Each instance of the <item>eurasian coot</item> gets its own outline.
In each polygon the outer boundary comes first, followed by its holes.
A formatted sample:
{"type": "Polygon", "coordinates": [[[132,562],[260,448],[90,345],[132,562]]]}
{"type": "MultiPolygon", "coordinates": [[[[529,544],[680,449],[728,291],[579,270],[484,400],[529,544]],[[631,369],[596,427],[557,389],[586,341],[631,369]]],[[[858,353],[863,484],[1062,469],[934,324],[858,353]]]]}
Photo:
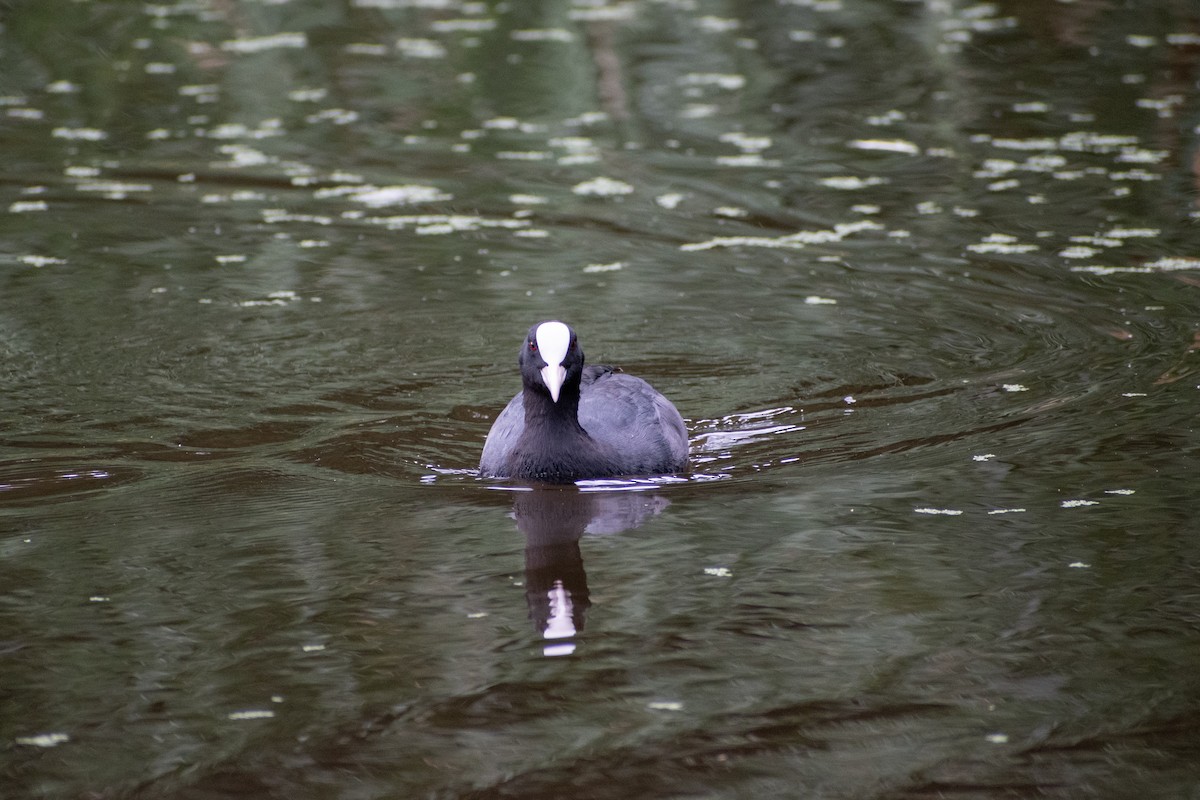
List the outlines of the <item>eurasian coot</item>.
{"type": "Polygon", "coordinates": [[[531,327],[518,358],[524,389],[511,400],[493,424],[484,446],[479,471],[485,477],[507,477],[549,483],[567,483],[581,479],[662,474],[686,470],[689,440],[683,419],[670,401],[643,380],[606,366],[584,366],[584,355],[573,329],[560,321],[546,321],[531,327]]]}

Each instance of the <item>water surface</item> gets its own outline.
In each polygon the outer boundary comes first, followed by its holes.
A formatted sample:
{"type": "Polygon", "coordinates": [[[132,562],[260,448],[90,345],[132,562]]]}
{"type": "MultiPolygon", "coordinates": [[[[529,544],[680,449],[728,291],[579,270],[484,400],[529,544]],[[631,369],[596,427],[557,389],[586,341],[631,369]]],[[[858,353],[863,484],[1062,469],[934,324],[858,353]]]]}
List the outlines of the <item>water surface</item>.
{"type": "Polygon", "coordinates": [[[132,4],[94,0],[18,5],[0,19],[0,576],[0,780],[11,797],[716,797],[1194,797],[1200,783],[1197,501],[1200,271],[1195,200],[1200,28],[1189,4],[837,2],[476,3],[387,0],[132,4]],[[479,480],[473,473],[490,422],[517,388],[516,350],[530,323],[548,317],[572,322],[593,362],[617,364],[663,389],[690,422],[693,471],[686,479],[605,483],[545,492],[479,480]]]}

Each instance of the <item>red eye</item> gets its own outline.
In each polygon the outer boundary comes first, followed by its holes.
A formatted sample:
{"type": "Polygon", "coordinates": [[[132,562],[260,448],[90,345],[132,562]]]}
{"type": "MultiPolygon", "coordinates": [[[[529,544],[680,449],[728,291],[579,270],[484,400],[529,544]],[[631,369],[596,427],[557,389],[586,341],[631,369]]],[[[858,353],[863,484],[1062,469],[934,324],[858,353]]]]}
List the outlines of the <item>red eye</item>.
{"type": "Polygon", "coordinates": [[[537,352],[538,348],[535,340],[530,339],[528,344],[530,352],[537,352]]]}

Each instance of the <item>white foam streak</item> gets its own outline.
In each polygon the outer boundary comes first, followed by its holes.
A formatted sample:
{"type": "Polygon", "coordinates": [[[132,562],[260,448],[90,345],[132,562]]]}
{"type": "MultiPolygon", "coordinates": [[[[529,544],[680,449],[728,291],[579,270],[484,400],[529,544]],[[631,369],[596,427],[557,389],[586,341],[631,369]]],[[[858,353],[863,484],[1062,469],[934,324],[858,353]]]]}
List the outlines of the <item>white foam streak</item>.
{"type": "Polygon", "coordinates": [[[699,451],[706,452],[726,449],[730,447],[762,441],[772,436],[805,430],[805,426],[786,424],[784,425],[758,427],[745,430],[716,431],[700,434],[692,440],[699,451]]]}

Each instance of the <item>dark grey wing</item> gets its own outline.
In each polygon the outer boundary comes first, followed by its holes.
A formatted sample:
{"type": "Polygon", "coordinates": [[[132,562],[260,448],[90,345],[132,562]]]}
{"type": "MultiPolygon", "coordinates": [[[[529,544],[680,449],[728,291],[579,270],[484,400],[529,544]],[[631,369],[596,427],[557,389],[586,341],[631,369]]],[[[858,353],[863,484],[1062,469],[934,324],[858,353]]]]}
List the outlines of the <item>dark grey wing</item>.
{"type": "Polygon", "coordinates": [[[686,470],[688,450],[687,430],[682,418],[672,403],[642,379],[621,372],[610,372],[596,377],[591,385],[584,387],[579,408],[579,422],[592,437],[620,452],[622,463],[629,466],[628,474],[659,474],[686,470]]]}
{"type": "Polygon", "coordinates": [[[495,420],[486,438],[479,466],[481,475],[492,477],[505,477],[508,473],[508,463],[511,451],[524,429],[524,413],[522,396],[519,392],[510,401],[495,420]]]}
{"type": "Polygon", "coordinates": [[[684,471],[687,467],[689,448],[689,441],[687,427],[680,413],[670,400],[661,394],[657,394],[654,401],[665,446],[673,463],[677,465],[670,471],[684,471]]]}

